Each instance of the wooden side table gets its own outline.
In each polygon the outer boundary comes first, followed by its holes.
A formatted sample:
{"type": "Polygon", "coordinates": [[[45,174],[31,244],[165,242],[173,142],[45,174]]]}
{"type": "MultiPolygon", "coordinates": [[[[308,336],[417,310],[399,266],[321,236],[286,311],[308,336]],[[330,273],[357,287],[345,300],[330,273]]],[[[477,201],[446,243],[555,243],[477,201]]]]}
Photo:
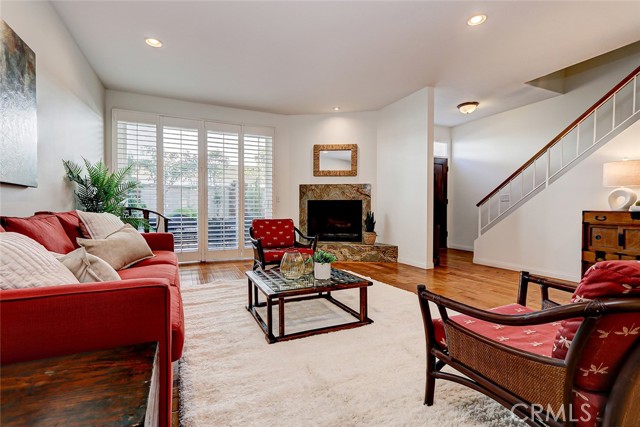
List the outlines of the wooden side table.
{"type": "Polygon", "coordinates": [[[156,341],[152,342],[106,350],[77,354],[5,365],[0,367],[0,425],[5,426],[62,426],[67,427],[84,426],[158,426],[159,373],[156,341]]]}
{"type": "Polygon", "coordinates": [[[583,211],[582,270],[582,276],[589,267],[599,261],[612,260],[640,260],[640,212],[616,211],[583,211]]]}

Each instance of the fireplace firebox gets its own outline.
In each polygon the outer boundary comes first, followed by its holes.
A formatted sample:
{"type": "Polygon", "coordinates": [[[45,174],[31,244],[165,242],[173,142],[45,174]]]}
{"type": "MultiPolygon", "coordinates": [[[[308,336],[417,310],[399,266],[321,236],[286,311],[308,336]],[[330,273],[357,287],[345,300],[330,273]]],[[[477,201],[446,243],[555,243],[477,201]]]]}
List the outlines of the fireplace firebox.
{"type": "Polygon", "coordinates": [[[308,200],[307,209],[307,234],[312,236],[317,235],[319,241],[346,242],[362,242],[362,200],[308,200]]]}

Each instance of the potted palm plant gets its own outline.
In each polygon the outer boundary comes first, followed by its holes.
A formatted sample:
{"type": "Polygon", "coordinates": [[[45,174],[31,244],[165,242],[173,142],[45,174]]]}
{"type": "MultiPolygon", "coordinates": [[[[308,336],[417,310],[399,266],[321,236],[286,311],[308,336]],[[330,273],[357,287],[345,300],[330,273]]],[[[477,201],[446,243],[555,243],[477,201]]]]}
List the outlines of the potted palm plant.
{"type": "Polygon", "coordinates": [[[365,244],[372,245],[374,244],[378,233],[375,232],[375,225],[376,223],[373,212],[369,211],[366,215],[365,220],[365,230],[363,234],[363,239],[365,244]]]}
{"type": "Polygon", "coordinates": [[[314,261],[314,277],[319,280],[325,280],[330,279],[331,275],[331,263],[337,261],[337,257],[331,253],[321,250],[316,250],[313,257],[314,261]]]}
{"type": "Polygon", "coordinates": [[[98,161],[94,164],[83,158],[83,165],[67,160],[62,160],[68,180],[77,184],[75,194],[78,201],[87,212],[107,212],[121,218],[123,222],[128,223],[137,228],[147,223],[143,218],[130,217],[125,215],[126,202],[131,192],[139,188],[139,182],[128,179],[131,166],[111,172],[103,161],[98,161]],[[82,175],[84,165],[87,175],[82,175]]]}

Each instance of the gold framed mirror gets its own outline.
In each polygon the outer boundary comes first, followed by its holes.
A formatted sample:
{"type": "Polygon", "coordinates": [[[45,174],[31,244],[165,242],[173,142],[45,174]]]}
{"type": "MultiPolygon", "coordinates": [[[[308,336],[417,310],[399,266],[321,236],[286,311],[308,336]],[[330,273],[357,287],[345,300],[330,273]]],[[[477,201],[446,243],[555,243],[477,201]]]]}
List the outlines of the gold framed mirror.
{"type": "Polygon", "coordinates": [[[328,144],[326,145],[314,145],[314,166],[314,176],[357,176],[357,144],[328,144]]]}

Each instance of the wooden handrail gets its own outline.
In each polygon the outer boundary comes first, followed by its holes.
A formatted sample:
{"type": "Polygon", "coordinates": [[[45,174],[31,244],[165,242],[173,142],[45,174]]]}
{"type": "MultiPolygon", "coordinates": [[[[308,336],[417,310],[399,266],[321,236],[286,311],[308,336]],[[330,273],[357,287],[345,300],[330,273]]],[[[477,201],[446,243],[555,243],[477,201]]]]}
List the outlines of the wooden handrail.
{"type": "Polygon", "coordinates": [[[479,207],[497,193],[515,177],[532,164],[551,147],[571,131],[576,126],[603,104],[615,93],[623,87],[637,75],[640,71],[640,66],[639,66],[615,86],[574,121],[534,155],[526,162],[506,179],[501,183],[490,193],[475,205],[479,207]]]}

